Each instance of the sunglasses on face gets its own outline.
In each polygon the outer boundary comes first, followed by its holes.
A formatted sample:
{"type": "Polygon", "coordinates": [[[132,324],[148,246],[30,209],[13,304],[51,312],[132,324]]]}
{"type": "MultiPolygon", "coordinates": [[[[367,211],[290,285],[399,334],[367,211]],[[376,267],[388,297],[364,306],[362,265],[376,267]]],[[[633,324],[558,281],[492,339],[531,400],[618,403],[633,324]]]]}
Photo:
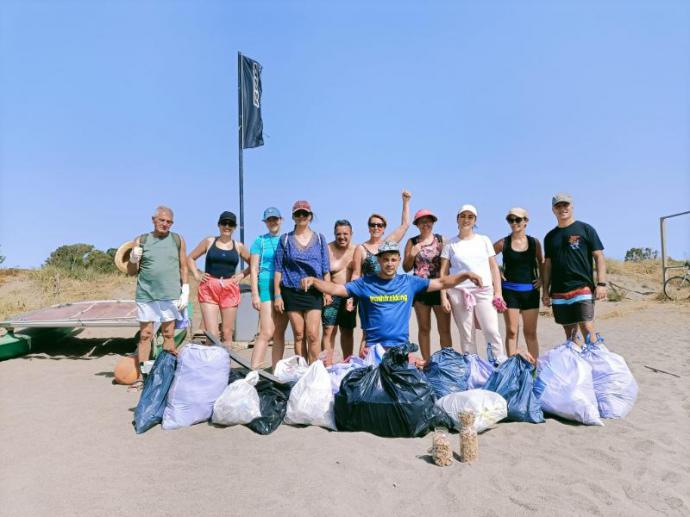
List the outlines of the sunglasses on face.
{"type": "Polygon", "coordinates": [[[385,228],[385,226],[383,223],[371,222],[372,223],[368,223],[369,228],[385,228]]]}
{"type": "Polygon", "coordinates": [[[527,218],[519,217],[507,217],[506,219],[509,224],[519,224],[523,222],[527,218]]]}
{"type": "Polygon", "coordinates": [[[304,217],[308,217],[310,214],[311,213],[305,210],[299,210],[293,213],[294,218],[295,217],[300,217],[300,218],[304,217]]]}
{"type": "Polygon", "coordinates": [[[224,226],[233,228],[237,225],[235,223],[229,220],[224,220],[219,222],[219,226],[224,226]]]}

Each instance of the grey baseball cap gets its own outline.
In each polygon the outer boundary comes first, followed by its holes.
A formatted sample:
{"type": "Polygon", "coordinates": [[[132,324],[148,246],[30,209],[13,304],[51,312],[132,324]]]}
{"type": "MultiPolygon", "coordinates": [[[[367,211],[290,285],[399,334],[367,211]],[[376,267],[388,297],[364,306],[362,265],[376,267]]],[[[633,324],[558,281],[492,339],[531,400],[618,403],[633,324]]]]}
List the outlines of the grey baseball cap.
{"type": "Polygon", "coordinates": [[[559,203],[565,203],[572,204],[573,199],[571,195],[567,193],[558,193],[553,196],[552,201],[552,206],[554,206],[559,203]]]}
{"type": "Polygon", "coordinates": [[[380,256],[385,253],[390,253],[392,252],[400,254],[399,246],[396,242],[390,241],[386,241],[379,246],[376,256],[380,256]]]}

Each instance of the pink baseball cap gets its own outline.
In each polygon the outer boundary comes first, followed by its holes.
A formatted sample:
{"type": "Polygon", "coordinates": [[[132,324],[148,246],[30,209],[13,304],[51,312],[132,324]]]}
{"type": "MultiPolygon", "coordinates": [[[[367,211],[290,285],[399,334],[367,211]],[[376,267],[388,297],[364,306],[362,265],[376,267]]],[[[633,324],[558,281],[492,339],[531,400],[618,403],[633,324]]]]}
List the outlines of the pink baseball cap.
{"type": "Polygon", "coordinates": [[[418,220],[419,219],[423,217],[428,217],[434,220],[432,221],[435,222],[439,219],[428,209],[419,209],[415,214],[413,220],[413,224],[416,225],[418,220]]]}
{"type": "Polygon", "coordinates": [[[305,200],[298,200],[293,204],[292,211],[293,214],[298,211],[300,210],[304,210],[310,213],[313,213],[311,206],[309,202],[305,200]]]}

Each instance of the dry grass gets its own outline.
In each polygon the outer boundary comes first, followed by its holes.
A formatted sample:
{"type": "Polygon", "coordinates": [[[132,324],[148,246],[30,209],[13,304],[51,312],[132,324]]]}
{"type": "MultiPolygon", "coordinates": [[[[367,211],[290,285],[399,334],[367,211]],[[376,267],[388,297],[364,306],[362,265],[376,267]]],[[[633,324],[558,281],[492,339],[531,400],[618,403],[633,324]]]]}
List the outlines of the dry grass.
{"type": "Polygon", "coordinates": [[[39,269],[29,270],[0,270],[0,320],[28,311],[60,303],[88,300],[111,299],[132,299],[134,295],[135,280],[119,273],[101,274],[91,272],[83,278],[77,279],[71,278],[56,268],[44,267],[39,269]]]}

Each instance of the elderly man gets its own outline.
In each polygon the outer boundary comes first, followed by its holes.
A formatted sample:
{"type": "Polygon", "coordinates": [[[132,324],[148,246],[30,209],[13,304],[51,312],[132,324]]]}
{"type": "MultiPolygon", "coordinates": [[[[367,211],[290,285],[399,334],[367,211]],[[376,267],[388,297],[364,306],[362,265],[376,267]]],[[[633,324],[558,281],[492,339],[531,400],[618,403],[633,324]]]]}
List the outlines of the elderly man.
{"type": "MultiPolygon", "coordinates": [[[[327,362],[331,363],[335,345],[335,339],[339,328],[342,353],[344,358],[353,354],[353,331],[356,325],[356,316],[355,307],[352,299],[333,296],[330,304],[325,306],[322,311],[322,323],[323,327],[322,348],[328,355],[327,362]]],[[[331,274],[331,281],[337,284],[344,285],[351,280],[353,267],[353,257],[356,246],[351,242],[352,234],[352,227],[349,221],[342,219],[335,222],[334,231],[335,240],[328,244],[331,274]]]]}
{"type": "Polygon", "coordinates": [[[545,259],[543,277],[543,291],[542,300],[545,306],[552,305],[555,322],[563,326],[567,339],[576,341],[578,325],[586,341],[595,336],[594,321],[594,301],[607,299],[606,266],[602,244],[596,231],[592,226],[574,219],[572,196],[561,192],[552,198],[552,210],[557,220],[557,226],[548,233],[544,240],[545,259]],[[597,280],[595,285],[593,277],[593,261],[596,262],[597,280]]]}
{"type": "Polygon", "coordinates": [[[380,270],[376,275],[364,276],[343,285],[310,277],[302,279],[302,288],[307,289],[313,285],[321,292],[345,298],[355,297],[360,305],[360,312],[362,327],[366,335],[366,343],[360,351],[360,355],[365,355],[368,347],[378,343],[387,348],[409,343],[409,323],[414,297],[417,293],[437,291],[452,287],[468,279],[478,286],[482,285],[481,276],[469,272],[450,275],[442,279],[427,279],[411,275],[397,274],[401,259],[398,243],[387,241],[380,246],[376,255],[380,270]]]}
{"type": "Polygon", "coordinates": [[[132,386],[134,390],[140,390],[143,384],[139,364],[149,359],[155,323],[160,324],[163,337],[163,349],[176,355],[174,340],[175,320],[181,319],[180,312],[188,305],[189,291],[185,243],[181,236],[170,231],[173,221],[173,212],[169,207],[159,206],[152,217],[153,232],[141,235],[134,239],[134,244],[127,267],[128,275],[137,276],[137,284],[135,298],[137,306],[137,318],[140,324],[140,334],[137,365],[138,379],[132,386]]]}

